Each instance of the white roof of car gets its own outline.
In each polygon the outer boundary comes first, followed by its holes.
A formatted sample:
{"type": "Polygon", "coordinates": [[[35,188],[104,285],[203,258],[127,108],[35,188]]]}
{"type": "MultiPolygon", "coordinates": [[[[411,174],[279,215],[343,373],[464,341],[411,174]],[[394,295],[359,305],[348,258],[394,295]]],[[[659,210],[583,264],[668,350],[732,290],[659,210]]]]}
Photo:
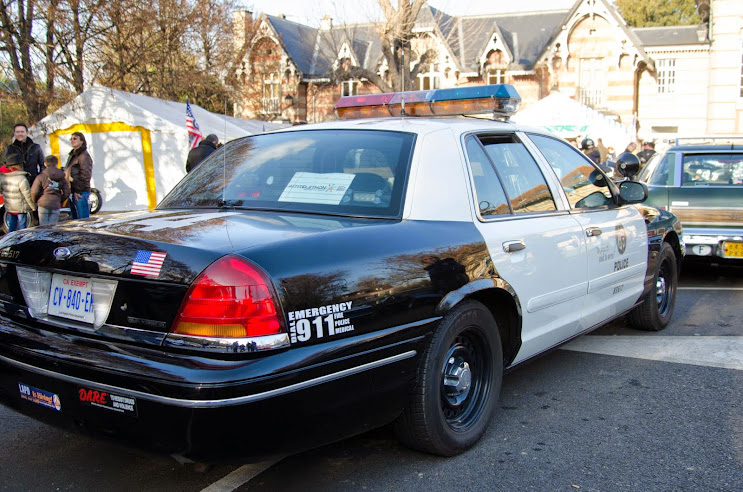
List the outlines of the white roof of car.
{"type": "Polygon", "coordinates": [[[400,131],[421,134],[425,134],[447,128],[456,133],[463,133],[471,131],[494,131],[499,132],[526,131],[544,134],[548,134],[544,129],[507,122],[475,117],[450,116],[452,117],[401,117],[335,120],[327,122],[296,126],[278,130],[277,132],[327,129],[361,129],[395,131],[400,131]]]}

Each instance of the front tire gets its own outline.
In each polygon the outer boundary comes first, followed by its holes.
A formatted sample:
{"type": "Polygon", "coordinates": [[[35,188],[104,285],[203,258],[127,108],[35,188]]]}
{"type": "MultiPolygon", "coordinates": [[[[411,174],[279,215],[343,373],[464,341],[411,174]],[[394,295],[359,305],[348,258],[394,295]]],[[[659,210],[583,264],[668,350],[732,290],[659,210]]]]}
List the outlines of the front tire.
{"type": "Polygon", "coordinates": [[[665,328],[670,321],[674,309],[678,280],[677,260],[673,249],[669,243],[663,243],[658,259],[654,279],[654,288],[643,296],[642,303],[629,313],[630,324],[637,329],[647,331],[659,331],[665,328]]]}
{"type": "Polygon", "coordinates": [[[404,411],[394,424],[396,434],[401,441],[412,448],[447,457],[458,454],[474,445],[482,436],[486,430],[498,400],[503,376],[503,359],[501,342],[497,325],[490,311],[478,301],[467,301],[454,309],[444,317],[424,352],[419,370],[415,388],[404,411]]]}

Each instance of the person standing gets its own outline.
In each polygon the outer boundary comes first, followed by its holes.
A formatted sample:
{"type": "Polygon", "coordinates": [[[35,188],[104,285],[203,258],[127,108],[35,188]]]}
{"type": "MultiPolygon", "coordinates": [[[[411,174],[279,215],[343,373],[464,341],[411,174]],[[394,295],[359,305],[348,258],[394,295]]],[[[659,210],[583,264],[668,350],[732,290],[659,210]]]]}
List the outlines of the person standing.
{"type": "Polygon", "coordinates": [[[586,156],[593,161],[597,166],[600,162],[600,153],[595,147],[593,140],[589,138],[584,138],[581,144],[581,149],[586,156]]]}
{"type": "Polygon", "coordinates": [[[218,137],[214,134],[210,134],[203,140],[197,146],[190,150],[187,158],[186,169],[187,173],[191,172],[199,163],[216,150],[219,142],[218,137]]]}
{"type": "Polygon", "coordinates": [[[651,141],[643,142],[643,150],[637,153],[637,156],[640,161],[641,166],[642,165],[646,164],[655,153],[655,143],[651,141]]]}
{"type": "Polygon", "coordinates": [[[58,160],[56,156],[52,155],[44,157],[45,168],[34,181],[31,190],[32,197],[36,202],[38,208],[39,220],[40,225],[54,224],[58,222],[61,205],[70,195],[70,188],[63,171],[58,168],[58,160]]]}
{"type": "Polygon", "coordinates": [[[93,162],[91,157],[87,150],[87,145],[84,134],[77,132],[73,132],[70,138],[70,143],[72,150],[69,154],[64,172],[70,187],[70,214],[72,219],[81,219],[89,217],[89,209],[88,200],[90,192],[90,184],[92,173],[93,162]]]}
{"type": "Polygon", "coordinates": [[[8,227],[9,232],[26,228],[27,226],[27,213],[36,210],[36,205],[31,195],[27,172],[23,170],[23,162],[20,155],[14,153],[7,156],[6,161],[6,165],[10,172],[0,173],[0,186],[4,202],[5,213],[9,214],[8,227]]]}
{"type": "Polygon", "coordinates": [[[14,140],[6,149],[4,158],[6,162],[11,153],[17,155],[21,158],[22,169],[28,174],[29,185],[31,185],[36,177],[44,168],[43,162],[44,156],[43,150],[39,144],[34,143],[28,135],[28,128],[26,124],[19,122],[14,125],[14,140]]]}

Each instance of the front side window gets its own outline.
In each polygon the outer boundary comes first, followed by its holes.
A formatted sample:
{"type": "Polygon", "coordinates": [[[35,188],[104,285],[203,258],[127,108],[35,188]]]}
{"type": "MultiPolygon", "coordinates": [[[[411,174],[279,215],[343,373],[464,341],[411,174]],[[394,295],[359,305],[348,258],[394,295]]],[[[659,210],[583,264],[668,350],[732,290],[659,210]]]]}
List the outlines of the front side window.
{"type": "Polygon", "coordinates": [[[255,135],[230,142],[213,153],[182,180],[159,205],[158,209],[189,208],[233,208],[307,212],[384,217],[396,217],[401,213],[403,191],[415,140],[415,135],[400,132],[361,130],[307,130],[281,133],[255,135]]]}
{"type": "MultiPolygon", "coordinates": [[[[672,152],[668,152],[653,168],[652,174],[649,178],[648,184],[659,186],[670,186],[673,184],[676,154],[672,152]]],[[[648,167],[653,164],[650,162],[648,167]]],[[[641,176],[639,180],[643,180],[641,176]]]]}
{"type": "Polygon", "coordinates": [[[743,186],[743,154],[685,154],[683,160],[683,165],[682,186],[695,186],[726,185],[743,186]]]}
{"type": "Polygon", "coordinates": [[[545,179],[535,161],[521,142],[514,135],[486,135],[479,138],[499,177],[514,213],[543,212],[556,210],[556,205],[545,179]]]}
{"type": "Polygon", "coordinates": [[[675,92],[676,71],[675,68],[675,59],[659,59],[656,64],[658,79],[658,93],[661,94],[665,93],[669,94],[675,92]]]}
{"type": "Polygon", "coordinates": [[[589,209],[607,206],[612,203],[611,193],[605,176],[575,148],[556,139],[541,135],[531,134],[529,136],[550,165],[559,179],[565,192],[571,207],[578,209],[589,209]]]}

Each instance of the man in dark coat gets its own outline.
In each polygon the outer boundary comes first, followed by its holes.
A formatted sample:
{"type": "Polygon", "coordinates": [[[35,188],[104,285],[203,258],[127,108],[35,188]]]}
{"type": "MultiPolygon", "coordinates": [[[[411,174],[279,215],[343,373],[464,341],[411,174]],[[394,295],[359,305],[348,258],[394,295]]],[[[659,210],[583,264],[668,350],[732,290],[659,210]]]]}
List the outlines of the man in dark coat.
{"type": "Polygon", "coordinates": [[[8,146],[5,153],[4,160],[7,161],[10,154],[15,154],[20,156],[24,172],[28,173],[29,186],[31,185],[38,174],[42,172],[44,168],[44,154],[42,149],[39,144],[34,143],[28,136],[28,129],[26,124],[22,123],[16,123],[14,127],[14,139],[10,146],[8,146]]]}
{"type": "Polygon", "coordinates": [[[590,159],[596,164],[600,164],[600,153],[598,149],[596,149],[593,140],[589,138],[582,139],[581,149],[586,156],[590,159]]]}
{"type": "Polygon", "coordinates": [[[187,158],[186,169],[187,173],[192,171],[199,163],[216,150],[218,142],[218,137],[214,134],[210,134],[194,148],[190,150],[187,158]]]}
{"type": "Polygon", "coordinates": [[[639,158],[641,166],[642,165],[646,164],[655,153],[655,142],[650,141],[643,143],[643,150],[637,153],[637,157],[639,158]]]}

